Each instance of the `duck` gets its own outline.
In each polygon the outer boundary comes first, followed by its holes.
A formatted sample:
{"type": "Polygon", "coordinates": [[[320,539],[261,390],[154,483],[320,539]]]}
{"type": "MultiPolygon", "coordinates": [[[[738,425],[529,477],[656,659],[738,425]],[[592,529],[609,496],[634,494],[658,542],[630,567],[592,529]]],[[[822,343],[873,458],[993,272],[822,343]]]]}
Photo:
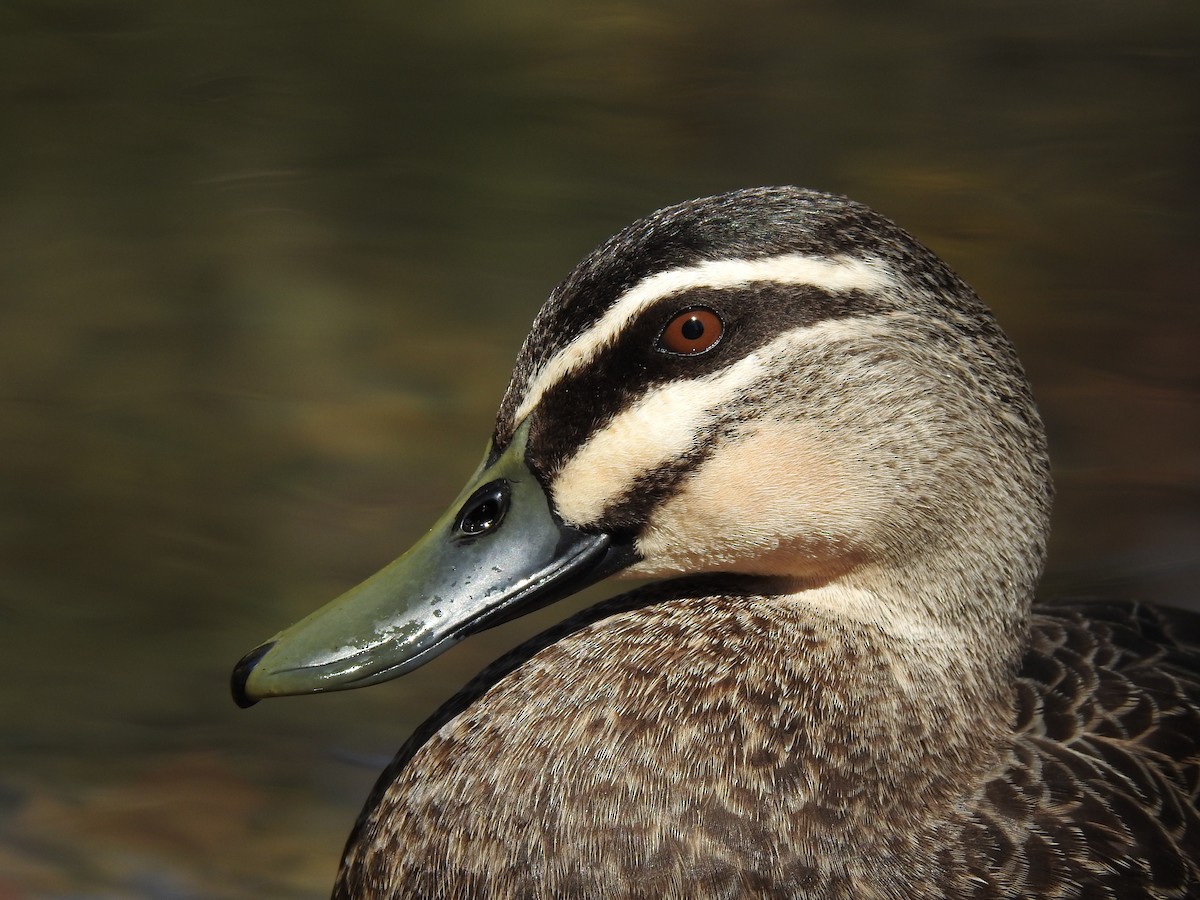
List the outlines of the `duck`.
{"type": "Polygon", "coordinates": [[[1033,602],[1044,563],[1053,492],[1045,429],[1013,345],[978,295],[936,255],[884,216],[848,198],[795,187],[752,188],[671,205],[633,223],[597,247],[550,293],[521,348],[482,463],[447,511],[412,549],[366,581],[245,655],[231,679],[236,702],[365,686],[402,675],[475,633],[620,574],[647,582],[565,620],[495,661],[418,728],[382,774],[348,840],[332,897],[351,898],[1116,898],[1200,898],[1200,614],[1134,601],[1033,602]]]}

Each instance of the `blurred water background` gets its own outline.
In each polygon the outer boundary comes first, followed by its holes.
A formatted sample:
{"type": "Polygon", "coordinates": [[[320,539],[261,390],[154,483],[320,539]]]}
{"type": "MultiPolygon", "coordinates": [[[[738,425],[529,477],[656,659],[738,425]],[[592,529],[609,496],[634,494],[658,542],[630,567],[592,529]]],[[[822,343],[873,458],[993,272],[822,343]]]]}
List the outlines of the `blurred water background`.
{"type": "Polygon", "coordinates": [[[515,352],[540,301],[581,255],[621,225],[666,203],[751,184],[798,183],[853,195],[897,219],[947,259],[993,306],[1021,350],[1049,423],[1059,488],[1050,577],[1053,590],[1100,589],[1198,607],[1200,566],[1200,5],[1192,1],[802,2],[455,0],[161,4],[141,0],[8,0],[0,15],[0,898],[307,898],[327,895],[343,840],[379,768],[421,718],[507,645],[565,615],[562,607],[473,639],[418,672],[372,690],[274,701],[241,712],[227,698],[228,671],[241,654],[394,557],[442,511],[480,455],[515,352]]]}

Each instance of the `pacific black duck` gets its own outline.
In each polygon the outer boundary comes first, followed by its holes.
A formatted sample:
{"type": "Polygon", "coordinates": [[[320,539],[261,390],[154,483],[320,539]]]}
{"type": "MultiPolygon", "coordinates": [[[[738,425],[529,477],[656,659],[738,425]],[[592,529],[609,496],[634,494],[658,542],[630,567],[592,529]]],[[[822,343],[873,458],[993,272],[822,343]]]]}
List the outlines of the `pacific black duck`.
{"type": "Polygon", "coordinates": [[[519,355],[484,462],[450,509],[417,546],[381,572],[245,657],[233,676],[238,701],[374,684],[416,667],[470,634],[620,571],[659,582],[599,604],[495,662],[416,732],[381,778],[347,844],[335,898],[451,897],[1152,898],[1200,897],[1200,616],[1135,603],[1030,607],[1043,565],[1052,492],[1044,431],[1020,362],[986,306],[943,262],[887,219],[847,199],[791,188],[746,190],[671,206],[629,226],[586,258],[550,295],[519,355]]]}

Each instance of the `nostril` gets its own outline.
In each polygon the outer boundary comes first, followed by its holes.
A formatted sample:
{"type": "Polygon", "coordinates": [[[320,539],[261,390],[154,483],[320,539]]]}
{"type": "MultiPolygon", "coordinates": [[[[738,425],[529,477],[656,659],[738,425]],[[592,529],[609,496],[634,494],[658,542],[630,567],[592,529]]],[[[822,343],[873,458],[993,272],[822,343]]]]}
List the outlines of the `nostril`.
{"type": "Polygon", "coordinates": [[[500,516],[500,504],[496,498],[487,498],[472,509],[464,516],[461,528],[464,532],[470,534],[477,534],[489,529],[495,525],[500,516]]]}
{"type": "Polygon", "coordinates": [[[497,527],[503,519],[509,505],[510,491],[507,481],[499,480],[482,487],[472,495],[464,505],[456,522],[456,530],[464,536],[475,537],[483,534],[497,527]]]}

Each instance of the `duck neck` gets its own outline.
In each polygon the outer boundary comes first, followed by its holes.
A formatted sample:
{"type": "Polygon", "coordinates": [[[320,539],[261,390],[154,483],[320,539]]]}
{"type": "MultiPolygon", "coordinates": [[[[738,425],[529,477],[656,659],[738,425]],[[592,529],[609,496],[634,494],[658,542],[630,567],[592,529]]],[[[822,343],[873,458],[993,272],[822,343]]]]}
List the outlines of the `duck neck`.
{"type": "Polygon", "coordinates": [[[814,762],[810,805],[824,816],[831,810],[845,812],[847,841],[866,841],[874,834],[872,822],[906,821],[915,828],[962,800],[962,784],[975,784],[997,765],[1013,714],[1012,685],[1021,644],[1001,623],[979,619],[953,623],[914,614],[912,598],[865,584],[838,583],[780,597],[803,624],[801,644],[791,653],[788,679],[780,688],[802,708],[809,733],[806,753],[814,762]],[[843,795],[852,783],[853,801],[843,795]]]}
{"type": "MultiPolygon", "coordinates": [[[[1012,690],[1007,649],[994,653],[970,630],[919,620],[896,596],[863,585],[829,584],[788,592],[781,583],[734,576],[700,576],[647,587],[589,611],[569,640],[551,645],[572,658],[577,679],[567,690],[584,704],[610,703],[619,722],[637,725],[628,741],[648,744],[646,779],[670,782],[661,794],[675,798],[695,790],[710,800],[729,784],[745,781],[747,769],[762,772],[747,781],[764,792],[754,803],[768,821],[794,834],[796,847],[826,847],[837,859],[921,859],[931,833],[965,800],[963,787],[981,784],[1000,762],[1012,714],[1012,690]],[[711,774],[714,783],[707,787],[695,778],[697,769],[711,774]]],[[[571,752],[588,752],[576,738],[570,739],[571,752]]],[[[547,666],[558,657],[534,657],[547,666]]]]}
{"type": "MultiPolygon", "coordinates": [[[[932,687],[941,671],[949,674],[947,690],[954,694],[958,680],[1008,694],[1027,641],[1029,608],[1043,568],[1051,487],[1039,464],[1004,477],[969,480],[962,471],[953,476],[957,503],[939,505],[919,515],[908,509],[904,525],[890,528],[868,545],[857,562],[824,582],[801,585],[795,596],[818,612],[842,621],[865,635],[876,634],[892,649],[897,670],[910,669],[932,687]]],[[[1033,454],[1034,459],[1044,464],[1044,455],[1033,454]]]]}

